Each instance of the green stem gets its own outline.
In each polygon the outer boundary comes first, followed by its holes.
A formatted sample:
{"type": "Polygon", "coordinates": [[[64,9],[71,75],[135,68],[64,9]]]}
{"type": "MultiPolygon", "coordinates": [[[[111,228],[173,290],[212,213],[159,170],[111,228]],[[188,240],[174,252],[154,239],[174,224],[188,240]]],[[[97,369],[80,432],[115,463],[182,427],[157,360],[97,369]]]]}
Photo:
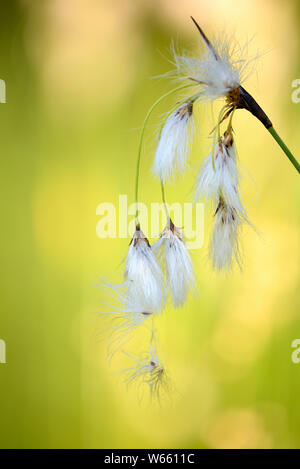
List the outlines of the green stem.
{"type": "Polygon", "coordinates": [[[166,202],[165,194],[165,190],[163,181],[161,179],[161,188],[162,198],[166,214],[167,219],[169,218],[169,214],[166,202]]]}
{"type": "Polygon", "coordinates": [[[234,113],[236,109],[236,107],[234,107],[231,113],[229,120],[227,131],[230,132],[232,129],[232,122],[234,113]]]}
{"type": "Polygon", "coordinates": [[[138,221],[138,198],[139,180],[140,164],[142,151],[143,139],[147,123],[152,112],[161,101],[170,95],[187,87],[198,86],[194,84],[186,84],[178,87],[169,91],[163,95],[157,100],[156,100],[150,108],[144,120],[141,132],[139,145],[138,149],[138,153],[136,171],[135,193],[136,209],[136,218],[138,221]]]}
{"type": "Polygon", "coordinates": [[[299,163],[292,154],[288,148],[282,140],[275,130],[273,126],[272,126],[267,129],[279,145],[291,162],[298,172],[299,174],[300,172],[300,165],[299,163]]]}

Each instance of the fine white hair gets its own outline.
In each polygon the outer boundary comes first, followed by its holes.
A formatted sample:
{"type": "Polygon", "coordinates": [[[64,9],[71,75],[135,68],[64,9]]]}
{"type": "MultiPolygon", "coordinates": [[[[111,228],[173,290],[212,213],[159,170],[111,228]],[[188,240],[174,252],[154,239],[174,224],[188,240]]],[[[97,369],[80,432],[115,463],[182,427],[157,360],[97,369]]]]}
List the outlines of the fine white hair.
{"type": "Polygon", "coordinates": [[[153,173],[157,176],[164,182],[169,178],[172,179],[177,171],[183,171],[186,167],[192,144],[194,124],[194,119],[192,113],[192,104],[185,103],[172,112],[167,119],[162,129],[158,144],[156,149],[153,167],[153,173]]]}
{"type": "Polygon", "coordinates": [[[242,222],[242,220],[238,212],[232,207],[220,200],[215,216],[215,222],[210,247],[210,251],[213,268],[219,271],[223,269],[231,269],[234,259],[241,268],[241,257],[238,238],[240,226],[242,222]]]}
{"type": "Polygon", "coordinates": [[[132,300],[128,294],[128,283],[116,284],[117,285],[106,283],[102,284],[101,287],[106,293],[107,300],[104,304],[106,310],[98,313],[101,317],[106,319],[105,326],[103,323],[98,334],[99,335],[108,334],[108,339],[107,356],[110,360],[115,354],[118,351],[131,339],[135,331],[140,327],[144,325],[148,318],[150,318],[153,314],[152,310],[147,310],[144,305],[132,300]]]}
{"type": "Polygon", "coordinates": [[[158,354],[156,347],[155,348],[151,341],[149,351],[136,356],[127,353],[125,354],[134,361],[134,366],[131,367],[124,370],[125,376],[125,382],[129,385],[136,384],[134,385],[141,386],[146,385],[149,389],[151,397],[160,400],[168,390],[169,386],[169,379],[164,366],[158,354]]]}
{"type": "Polygon", "coordinates": [[[239,194],[239,172],[237,166],[237,159],[232,134],[230,134],[217,142],[211,154],[205,159],[197,177],[195,197],[196,200],[203,198],[207,200],[212,199],[215,203],[218,202],[219,196],[222,195],[223,199],[231,206],[242,213],[246,213],[239,194]]]}
{"type": "Polygon", "coordinates": [[[163,274],[158,264],[155,256],[147,239],[142,232],[138,226],[131,241],[126,260],[125,278],[128,285],[128,296],[130,303],[142,305],[148,310],[155,312],[160,311],[163,307],[165,299],[165,290],[163,274]]]}
{"type": "Polygon", "coordinates": [[[174,307],[182,306],[186,300],[188,292],[191,288],[196,289],[193,270],[193,264],[183,239],[181,231],[169,220],[167,225],[161,235],[160,239],[155,243],[154,248],[158,254],[163,265],[165,265],[167,286],[170,290],[174,307]]]}
{"type": "Polygon", "coordinates": [[[224,34],[211,43],[205,45],[205,52],[195,57],[185,54],[178,54],[172,45],[173,62],[176,69],[177,78],[180,80],[192,80],[204,86],[201,95],[201,99],[213,101],[221,97],[226,97],[229,92],[239,87],[249,76],[253,72],[258,55],[257,53],[253,58],[247,59],[248,51],[248,42],[241,46],[233,37],[229,37],[224,34]]]}

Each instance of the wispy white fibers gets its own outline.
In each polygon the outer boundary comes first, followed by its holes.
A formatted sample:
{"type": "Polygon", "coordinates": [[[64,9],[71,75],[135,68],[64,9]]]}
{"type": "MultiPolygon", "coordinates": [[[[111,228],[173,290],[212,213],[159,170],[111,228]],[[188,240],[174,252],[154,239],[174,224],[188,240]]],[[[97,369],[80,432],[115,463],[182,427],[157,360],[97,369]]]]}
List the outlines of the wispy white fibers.
{"type": "Polygon", "coordinates": [[[126,261],[125,277],[128,285],[128,298],[130,303],[142,305],[147,310],[154,312],[160,311],[162,309],[165,299],[164,277],[155,257],[148,240],[144,235],[138,224],[136,230],[132,239],[127,256],[126,261]]]}
{"type": "Polygon", "coordinates": [[[242,222],[241,216],[239,214],[234,208],[224,202],[224,200],[220,199],[215,215],[215,221],[212,238],[210,246],[210,251],[213,267],[218,270],[227,269],[231,269],[233,260],[235,259],[241,268],[241,261],[238,238],[240,226],[242,222]]]}
{"type": "Polygon", "coordinates": [[[162,397],[163,393],[168,391],[169,383],[168,377],[164,366],[158,355],[156,348],[153,347],[151,342],[149,352],[141,354],[136,356],[127,354],[134,362],[134,366],[125,370],[125,382],[129,385],[135,384],[138,386],[147,385],[153,398],[159,399],[162,397]]]}
{"type": "Polygon", "coordinates": [[[195,199],[205,198],[207,200],[211,199],[217,206],[216,212],[214,218],[214,225],[210,249],[210,253],[213,267],[218,270],[227,269],[231,269],[234,258],[241,267],[241,258],[239,249],[238,238],[241,223],[245,221],[248,223],[246,211],[242,204],[239,192],[239,173],[237,167],[237,161],[232,132],[227,130],[224,135],[216,144],[212,154],[206,158],[198,176],[195,199]]]}
{"type": "Polygon", "coordinates": [[[186,166],[190,151],[192,142],[194,122],[193,115],[193,104],[189,101],[181,106],[171,113],[164,124],[156,150],[153,169],[154,174],[160,178],[164,183],[167,178],[172,177],[178,171],[183,171],[186,166]]]}
{"type": "Polygon", "coordinates": [[[122,284],[117,285],[107,284],[102,285],[107,295],[108,299],[105,306],[106,306],[107,311],[99,313],[102,318],[106,317],[106,327],[101,327],[101,334],[108,332],[108,358],[112,358],[115,353],[126,344],[126,343],[132,336],[136,329],[143,325],[153,314],[151,310],[147,310],[144,305],[133,299],[128,296],[128,285],[126,281],[122,284]]]}
{"type": "Polygon", "coordinates": [[[198,200],[204,197],[208,202],[209,198],[218,203],[219,197],[221,194],[229,205],[242,213],[245,211],[241,202],[238,190],[239,188],[239,174],[237,166],[237,161],[232,132],[227,134],[217,142],[212,152],[205,160],[199,173],[196,183],[196,188],[195,199],[198,200]]]}
{"type": "Polygon", "coordinates": [[[193,264],[183,239],[182,233],[173,223],[171,219],[169,219],[166,227],[162,233],[159,240],[155,244],[155,252],[157,252],[165,266],[166,272],[166,277],[167,285],[171,292],[174,307],[182,306],[185,303],[188,292],[191,288],[196,288],[195,283],[193,269],[193,264]]]}
{"type": "Polygon", "coordinates": [[[205,37],[205,53],[197,57],[193,57],[177,54],[173,46],[173,53],[174,61],[179,79],[184,80],[191,79],[203,85],[202,99],[213,100],[223,97],[227,97],[228,94],[234,90],[238,89],[241,84],[252,72],[254,68],[250,64],[254,64],[258,56],[256,56],[249,60],[245,58],[248,53],[248,44],[241,46],[232,38],[227,38],[225,34],[212,44],[205,37]]]}

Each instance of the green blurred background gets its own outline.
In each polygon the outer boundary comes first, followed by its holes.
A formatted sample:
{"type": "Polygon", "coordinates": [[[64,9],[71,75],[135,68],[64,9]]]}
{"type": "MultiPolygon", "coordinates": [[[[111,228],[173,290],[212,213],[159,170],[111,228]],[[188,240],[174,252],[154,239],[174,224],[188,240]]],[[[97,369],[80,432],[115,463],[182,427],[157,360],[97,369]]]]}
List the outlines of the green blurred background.
{"type": "MultiPolygon", "coordinates": [[[[242,40],[254,36],[253,45],[265,53],[246,86],[270,116],[279,132],[299,159],[300,106],[291,102],[292,80],[300,78],[299,45],[300,8],[298,0],[197,0],[113,0],[8,0],[1,3],[0,30],[0,77],[7,85],[7,104],[0,104],[1,142],[1,299],[0,336],[7,344],[7,364],[0,364],[0,446],[8,448],[156,448],[269,448],[300,447],[300,366],[291,362],[291,341],[300,337],[299,302],[299,176],[259,122],[242,110],[235,117],[236,140],[244,173],[242,191],[251,219],[260,235],[249,228],[244,230],[245,267],[243,273],[217,276],[206,260],[211,213],[206,209],[205,246],[193,254],[200,293],[179,310],[169,308],[159,320],[160,346],[176,391],[170,400],[161,405],[150,401],[138,402],[136,389],[127,389],[118,373],[122,359],[117,357],[110,366],[106,360],[106,343],[98,340],[94,311],[101,310],[99,294],[93,286],[99,277],[120,281],[120,265],[128,246],[128,239],[99,239],[96,235],[96,207],[102,202],[117,203],[119,194],[128,194],[128,202],[132,202],[139,129],[147,110],[154,100],[173,85],[167,80],[150,78],[168,71],[169,46],[172,38],[183,48],[196,48],[198,37],[188,15],[195,15],[209,36],[225,28],[242,40]]],[[[141,195],[143,202],[160,201],[159,186],[154,184],[149,172],[153,155],[151,141],[161,114],[169,109],[165,103],[154,117],[147,133],[148,151],[143,159],[141,195]]],[[[206,104],[197,111],[199,134],[192,157],[195,168],[206,154],[210,143],[207,137],[213,123],[210,106],[206,104]]],[[[179,178],[167,191],[169,201],[188,201],[195,171],[189,171],[184,180],[179,178]]]]}

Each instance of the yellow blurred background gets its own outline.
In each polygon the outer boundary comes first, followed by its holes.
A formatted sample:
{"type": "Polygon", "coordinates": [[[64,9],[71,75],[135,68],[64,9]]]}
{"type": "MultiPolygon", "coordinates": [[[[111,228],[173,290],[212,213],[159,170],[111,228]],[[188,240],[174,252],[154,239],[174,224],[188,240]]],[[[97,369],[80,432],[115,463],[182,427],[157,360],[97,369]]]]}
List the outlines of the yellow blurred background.
{"type": "MultiPolygon", "coordinates": [[[[243,236],[245,259],[243,272],[217,276],[206,260],[212,211],[205,210],[205,246],[193,253],[199,294],[178,311],[168,308],[158,322],[161,349],[175,390],[171,398],[161,404],[147,400],[139,402],[136,388],[126,388],[119,372],[123,359],[116,357],[109,366],[106,358],[106,343],[97,337],[99,324],[94,313],[101,310],[101,298],[94,285],[101,277],[121,282],[121,264],[128,246],[128,239],[99,239],[96,234],[96,208],[102,202],[118,203],[119,194],[128,194],[128,203],[134,202],[135,164],[140,128],[146,112],[155,99],[174,86],[169,80],[151,78],[167,72],[171,38],[181,47],[196,51],[198,36],[188,16],[195,16],[210,37],[224,29],[242,41],[254,37],[252,44],[263,53],[256,71],[245,85],[269,115],[275,127],[299,160],[300,150],[300,105],[292,102],[292,81],[300,77],[299,44],[300,11],[298,0],[281,1],[277,0],[82,0],[6,1],[0,11],[0,78],[6,81],[7,103],[0,104],[2,252],[0,336],[7,345],[7,364],[0,364],[0,447],[28,448],[275,448],[300,447],[300,366],[291,361],[291,342],[300,336],[299,303],[299,176],[261,124],[243,110],[234,117],[237,147],[244,174],[242,192],[251,220],[260,234],[246,227],[243,236]]],[[[160,202],[160,190],[149,173],[153,154],[151,142],[161,114],[169,110],[167,101],[153,117],[146,136],[147,147],[142,164],[141,198],[144,203],[160,202]]],[[[208,134],[213,122],[209,104],[197,108],[199,133],[192,157],[193,167],[199,165],[209,148],[208,134]]],[[[178,177],[176,184],[167,188],[168,202],[189,201],[195,171],[189,171],[184,179],[178,177]]]]}

